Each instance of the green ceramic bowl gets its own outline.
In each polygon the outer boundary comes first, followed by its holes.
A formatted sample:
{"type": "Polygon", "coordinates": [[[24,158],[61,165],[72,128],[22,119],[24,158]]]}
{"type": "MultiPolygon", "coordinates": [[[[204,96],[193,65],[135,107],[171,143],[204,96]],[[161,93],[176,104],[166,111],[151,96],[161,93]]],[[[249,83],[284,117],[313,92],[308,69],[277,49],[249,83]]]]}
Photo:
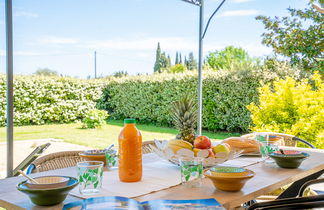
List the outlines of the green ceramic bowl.
{"type": "Polygon", "coordinates": [[[57,188],[41,189],[33,189],[29,188],[26,184],[27,180],[19,183],[17,186],[17,189],[22,192],[28,195],[32,202],[37,205],[42,206],[46,206],[55,205],[64,201],[70,190],[72,190],[78,184],[78,180],[73,177],[63,176],[61,177],[69,178],[69,180],[66,186],[57,188]]]}
{"type": "Polygon", "coordinates": [[[309,157],[309,154],[303,152],[298,154],[294,154],[287,152],[287,154],[283,154],[276,152],[274,153],[269,154],[270,157],[274,159],[278,166],[284,168],[298,168],[304,160],[308,157],[309,157]]]}

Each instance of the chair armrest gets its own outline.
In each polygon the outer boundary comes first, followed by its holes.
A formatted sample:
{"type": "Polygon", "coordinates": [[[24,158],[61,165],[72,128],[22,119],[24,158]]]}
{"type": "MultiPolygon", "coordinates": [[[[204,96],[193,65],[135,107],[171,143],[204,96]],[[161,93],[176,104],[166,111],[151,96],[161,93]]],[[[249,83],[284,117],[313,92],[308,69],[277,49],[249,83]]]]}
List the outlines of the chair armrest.
{"type": "Polygon", "coordinates": [[[316,209],[318,208],[323,209],[320,207],[324,207],[324,201],[314,201],[312,202],[295,203],[285,204],[279,205],[266,207],[257,209],[260,210],[294,210],[301,209],[299,210],[311,209],[315,208],[316,209]]]}
{"type": "MultiPolygon", "coordinates": [[[[315,204],[321,202],[320,205],[324,206],[324,201],[323,203],[324,197],[324,195],[316,195],[318,196],[302,197],[295,198],[281,199],[277,200],[268,202],[256,203],[252,205],[248,208],[248,210],[261,209],[272,209],[277,206],[277,208],[280,206],[284,205],[288,205],[290,204],[295,206],[295,210],[298,205],[298,204],[307,203],[311,203],[315,204]]],[[[286,208],[282,207],[282,209],[288,209],[290,208],[286,208]]]]}
{"type": "Polygon", "coordinates": [[[27,169],[26,174],[28,174],[28,175],[32,173],[32,171],[37,167],[33,164],[30,164],[27,169]]]}
{"type": "Polygon", "coordinates": [[[44,152],[50,145],[50,143],[46,143],[46,144],[41,145],[35,148],[34,151],[27,156],[13,171],[13,176],[17,176],[21,173],[18,172],[18,170],[22,170],[22,171],[26,169],[34,160],[38,158],[38,156],[44,152]]]}
{"type": "Polygon", "coordinates": [[[304,192],[308,186],[309,187],[311,185],[320,183],[324,183],[324,178],[320,178],[322,179],[317,179],[311,180],[307,182],[304,183],[301,187],[299,191],[298,196],[301,197],[303,196],[304,192]]]}
{"type": "Polygon", "coordinates": [[[292,139],[296,141],[302,142],[303,143],[314,149],[316,149],[316,147],[310,143],[305,140],[299,138],[294,136],[292,139]]]}

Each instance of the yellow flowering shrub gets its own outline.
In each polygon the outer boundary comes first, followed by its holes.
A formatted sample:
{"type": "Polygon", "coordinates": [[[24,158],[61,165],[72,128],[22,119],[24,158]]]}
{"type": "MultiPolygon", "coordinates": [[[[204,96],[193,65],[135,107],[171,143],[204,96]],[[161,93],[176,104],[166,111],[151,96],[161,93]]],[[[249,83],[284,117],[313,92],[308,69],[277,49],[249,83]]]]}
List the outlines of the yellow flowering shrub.
{"type": "Polygon", "coordinates": [[[323,80],[319,74],[315,73],[312,78],[312,80],[304,79],[300,81],[297,81],[290,77],[283,79],[279,79],[272,84],[274,85],[266,84],[259,88],[259,103],[250,103],[247,107],[251,114],[251,118],[254,125],[250,128],[254,131],[270,131],[291,134],[297,136],[310,142],[319,148],[324,148],[324,85],[323,80]]]}

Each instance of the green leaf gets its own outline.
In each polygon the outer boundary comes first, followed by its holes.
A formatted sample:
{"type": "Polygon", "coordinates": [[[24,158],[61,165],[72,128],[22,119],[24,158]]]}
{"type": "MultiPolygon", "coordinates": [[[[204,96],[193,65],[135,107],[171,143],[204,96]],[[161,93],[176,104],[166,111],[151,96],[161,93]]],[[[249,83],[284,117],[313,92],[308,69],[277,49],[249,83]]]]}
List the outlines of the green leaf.
{"type": "Polygon", "coordinates": [[[196,172],[198,170],[198,166],[192,166],[190,169],[191,172],[196,172]]]}
{"type": "Polygon", "coordinates": [[[185,180],[188,181],[189,181],[190,177],[190,173],[189,175],[185,176],[185,180]]]}
{"type": "Polygon", "coordinates": [[[84,182],[83,177],[81,176],[79,176],[79,181],[80,183],[84,182]]]}
{"type": "Polygon", "coordinates": [[[94,182],[93,186],[94,184],[94,188],[98,188],[97,187],[99,183],[99,181],[95,181],[97,182],[94,182]]]}

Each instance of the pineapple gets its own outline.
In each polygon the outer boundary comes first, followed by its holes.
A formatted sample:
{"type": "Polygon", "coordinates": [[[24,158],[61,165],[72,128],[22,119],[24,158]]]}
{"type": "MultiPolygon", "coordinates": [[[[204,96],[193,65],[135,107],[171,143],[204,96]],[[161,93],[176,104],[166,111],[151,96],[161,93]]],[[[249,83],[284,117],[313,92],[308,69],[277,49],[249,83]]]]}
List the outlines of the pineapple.
{"type": "Polygon", "coordinates": [[[179,101],[174,102],[173,107],[173,111],[172,118],[175,126],[179,131],[179,133],[176,138],[184,140],[190,142],[188,143],[193,143],[193,142],[195,138],[195,129],[197,125],[197,118],[198,114],[197,109],[197,104],[195,100],[191,98],[187,95],[179,100],[179,101]]]}

